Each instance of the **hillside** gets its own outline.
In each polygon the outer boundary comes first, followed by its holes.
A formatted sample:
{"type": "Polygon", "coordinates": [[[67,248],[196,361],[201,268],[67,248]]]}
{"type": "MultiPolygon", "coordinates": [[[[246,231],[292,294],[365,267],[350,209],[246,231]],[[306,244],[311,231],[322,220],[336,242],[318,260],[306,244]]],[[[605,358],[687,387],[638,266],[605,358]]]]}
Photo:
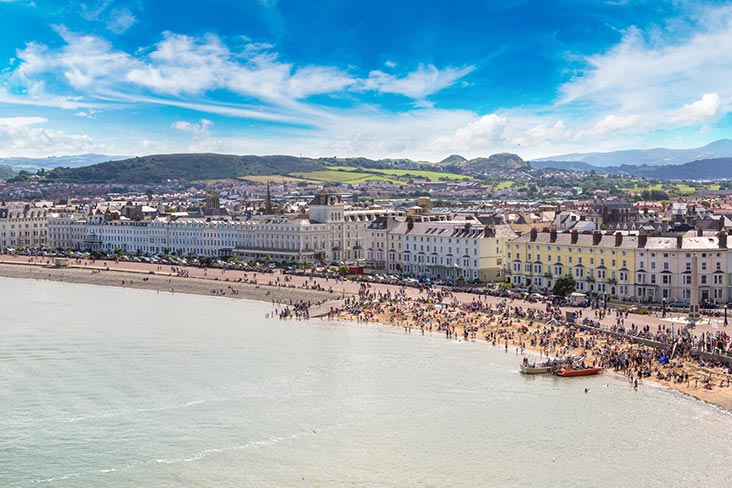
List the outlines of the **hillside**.
{"type": "Polygon", "coordinates": [[[17,174],[15,170],[11,167],[7,165],[1,164],[0,165],[0,178],[5,179],[14,177],[17,174]]]}
{"type": "Polygon", "coordinates": [[[325,169],[324,161],[288,156],[245,156],[214,154],[175,154],[153,155],[97,164],[79,168],[57,168],[47,173],[47,179],[76,183],[124,183],[129,184],[158,183],[174,179],[193,180],[216,179],[255,175],[281,175],[293,172],[305,172],[325,169]]]}
{"type": "Polygon", "coordinates": [[[412,178],[418,178],[432,180],[461,180],[471,178],[461,175],[462,171],[445,171],[431,164],[404,159],[393,159],[373,160],[365,158],[321,158],[317,159],[288,156],[244,156],[213,154],[170,154],[166,155],[153,155],[97,164],[80,168],[57,168],[47,173],[46,179],[74,183],[106,183],[125,184],[156,183],[177,179],[189,181],[223,179],[252,176],[285,175],[326,183],[352,184],[369,180],[389,181],[402,184],[412,178]]]}
{"type": "Polygon", "coordinates": [[[509,153],[499,153],[491,155],[487,158],[482,157],[463,162],[457,165],[471,172],[489,173],[499,171],[529,171],[531,168],[530,164],[517,155],[509,153]]]}
{"type": "Polygon", "coordinates": [[[468,160],[462,156],[454,154],[452,154],[438,163],[443,166],[456,165],[460,165],[466,163],[468,160]]]}
{"type": "Polygon", "coordinates": [[[579,161],[553,161],[549,160],[545,161],[540,161],[532,160],[530,163],[533,168],[538,169],[556,169],[582,172],[599,171],[610,171],[616,168],[603,168],[579,161]]]}

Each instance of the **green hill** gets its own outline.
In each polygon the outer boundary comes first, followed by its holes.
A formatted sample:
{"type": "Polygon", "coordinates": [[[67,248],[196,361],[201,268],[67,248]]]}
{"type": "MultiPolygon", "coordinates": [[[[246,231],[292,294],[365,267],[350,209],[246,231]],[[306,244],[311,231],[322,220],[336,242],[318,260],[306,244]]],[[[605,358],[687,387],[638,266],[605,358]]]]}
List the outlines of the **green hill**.
{"type": "Polygon", "coordinates": [[[495,171],[509,171],[514,170],[525,171],[529,171],[531,168],[530,164],[517,155],[509,153],[499,153],[491,155],[487,158],[477,158],[460,163],[459,166],[475,171],[477,170],[486,172],[495,171]]]}
{"type": "Polygon", "coordinates": [[[321,158],[317,159],[278,155],[274,156],[245,156],[214,154],[193,154],[180,154],[153,155],[95,164],[90,166],[74,168],[60,167],[46,172],[46,180],[72,183],[153,184],[175,179],[191,181],[225,179],[250,176],[287,175],[316,181],[350,183],[366,180],[408,180],[410,176],[432,180],[445,179],[460,180],[468,177],[443,171],[429,163],[419,163],[411,160],[397,159],[372,160],[365,158],[321,158]],[[365,174],[346,173],[359,171],[365,174]]]}
{"type": "Polygon", "coordinates": [[[124,160],[107,162],[79,168],[57,168],[47,173],[47,179],[76,183],[118,183],[129,184],[158,183],[173,179],[192,180],[218,179],[257,175],[282,175],[294,172],[304,172],[324,170],[326,165],[320,160],[287,156],[245,156],[214,154],[166,154],[132,158],[124,160]]]}

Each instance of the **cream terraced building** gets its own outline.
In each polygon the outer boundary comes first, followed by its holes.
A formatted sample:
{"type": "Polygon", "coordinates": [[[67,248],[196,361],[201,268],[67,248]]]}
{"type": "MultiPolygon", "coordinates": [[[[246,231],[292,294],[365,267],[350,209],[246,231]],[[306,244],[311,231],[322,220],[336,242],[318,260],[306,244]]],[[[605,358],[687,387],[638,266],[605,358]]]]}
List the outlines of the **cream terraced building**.
{"type": "Polygon", "coordinates": [[[30,204],[18,203],[11,203],[0,207],[0,247],[5,248],[14,248],[25,247],[37,248],[47,246],[47,230],[48,212],[46,208],[34,206],[30,204]]]}
{"type": "Polygon", "coordinates": [[[538,291],[551,290],[559,277],[569,274],[575,279],[577,292],[627,301],[661,303],[688,302],[690,298],[693,268],[693,255],[697,257],[698,265],[699,295],[702,302],[726,303],[731,299],[732,280],[728,277],[732,271],[732,259],[728,247],[726,233],[704,234],[696,231],[669,237],[652,237],[645,235],[607,234],[597,231],[590,233],[566,232],[539,232],[535,230],[507,243],[506,252],[506,280],[516,287],[529,287],[538,291]]]}
{"type": "Polygon", "coordinates": [[[364,259],[364,245],[367,227],[377,218],[397,215],[394,210],[377,207],[352,209],[344,206],[339,195],[327,193],[319,195],[311,202],[308,215],[258,215],[246,220],[160,217],[150,220],[133,220],[114,214],[96,214],[83,218],[69,214],[56,215],[48,220],[52,247],[92,250],[98,249],[110,252],[120,249],[128,253],[156,254],[165,253],[201,256],[238,256],[242,258],[283,260],[292,261],[361,263],[364,259]]]}
{"type": "Polygon", "coordinates": [[[693,266],[693,257],[696,253],[699,294],[699,302],[726,303],[731,299],[727,287],[728,263],[727,234],[705,235],[692,231],[683,236],[663,237],[650,237],[640,236],[640,242],[636,252],[636,295],[639,301],[658,302],[689,302],[691,295],[691,289],[693,266]]]}
{"type": "Polygon", "coordinates": [[[491,226],[482,224],[478,221],[424,221],[416,222],[411,220],[398,223],[384,232],[381,243],[374,243],[380,258],[386,257],[386,261],[381,269],[386,269],[389,273],[443,280],[454,282],[459,280],[488,282],[503,281],[503,258],[506,242],[517,235],[506,225],[491,226]],[[377,250],[386,250],[382,253],[377,250]]]}

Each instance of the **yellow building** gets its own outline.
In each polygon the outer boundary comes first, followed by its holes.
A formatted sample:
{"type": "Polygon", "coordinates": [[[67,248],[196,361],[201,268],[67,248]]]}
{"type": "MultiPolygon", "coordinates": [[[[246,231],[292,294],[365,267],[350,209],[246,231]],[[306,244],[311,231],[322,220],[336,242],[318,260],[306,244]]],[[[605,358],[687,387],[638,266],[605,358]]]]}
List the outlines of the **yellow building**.
{"type": "Polygon", "coordinates": [[[534,230],[508,242],[505,254],[507,279],[513,286],[529,288],[533,291],[550,291],[559,277],[570,274],[577,282],[576,289],[580,292],[607,298],[631,300],[635,298],[635,250],[638,245],[638,236],[623,235],[622,233],[604,234],[599,230],[590,233],[546,231],[540,232],[534,230]]]}

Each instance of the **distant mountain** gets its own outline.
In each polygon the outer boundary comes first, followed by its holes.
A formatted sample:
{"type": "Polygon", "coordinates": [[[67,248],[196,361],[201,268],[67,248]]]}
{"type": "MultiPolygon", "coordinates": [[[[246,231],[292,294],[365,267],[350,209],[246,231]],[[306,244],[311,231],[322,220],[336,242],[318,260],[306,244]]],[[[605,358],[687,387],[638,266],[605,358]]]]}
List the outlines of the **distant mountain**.
{"type": "Polygon", "coordinates": [[[609,152],[575,153],[535,159],[531,162],[559,161],[566,162],[582,162],[601,167],[627,165],[647,165],[651,166],[672,165],[679,165],[694,161],[728,157],[732,157],[732,139],[721,139],[699,148],[687,149],[673,149],[659,148],[643,150],[628,150],[609,152]]]}
{"type": "Polygon", "coordinates": [[[188,153],[189,154],[167,154],[138,157],[118,161],[106,162],[78,168],[57,168],[47,173],[47,179],[78,183],[119,183],[132,184],[159,183],[169,179],[196,180],[232,178],[241,176],[262,175],[282,175],[293,172],[306,172],[326,169],[324,160],[278,155],[274,156],[248,156],[188,153]]]}
{"type": "Polygon", "coordinates": [[[732,179],[732,157],[726,158],[717,158],[700,160],[678,165],[667,165],[659,166],[626,164],[618,166],[603,167],[593,166],[583,162],[559,161],[531,161],[532,166],[538,169],[551,168],[585,172],[595,171],[601,173],[621,174],[631,176],[667,180],[699,180],[722,179],[732,179]]]}
{"type": "Polygon", "coordinates": [[[732,157],[718,158],[695,161],[680,165],[672,165],[656,167],[629,167],[637,171],[636,175],[651,178],[679,180],[697,180],[732,179],[732,157]]]}
{"type": "Polygon", "coordinates": [[[51,169],[62,166],[65,167],[80,167],[110,161],[124,159],[129,156],[114,156],[90,153],[92,154],[64,156],[54,156],[43,158],[34,158],[16,157],[0,158],[0,164],[6,165],[18,170],[22,169],[33,172],[39,169],[51,169]]]}

